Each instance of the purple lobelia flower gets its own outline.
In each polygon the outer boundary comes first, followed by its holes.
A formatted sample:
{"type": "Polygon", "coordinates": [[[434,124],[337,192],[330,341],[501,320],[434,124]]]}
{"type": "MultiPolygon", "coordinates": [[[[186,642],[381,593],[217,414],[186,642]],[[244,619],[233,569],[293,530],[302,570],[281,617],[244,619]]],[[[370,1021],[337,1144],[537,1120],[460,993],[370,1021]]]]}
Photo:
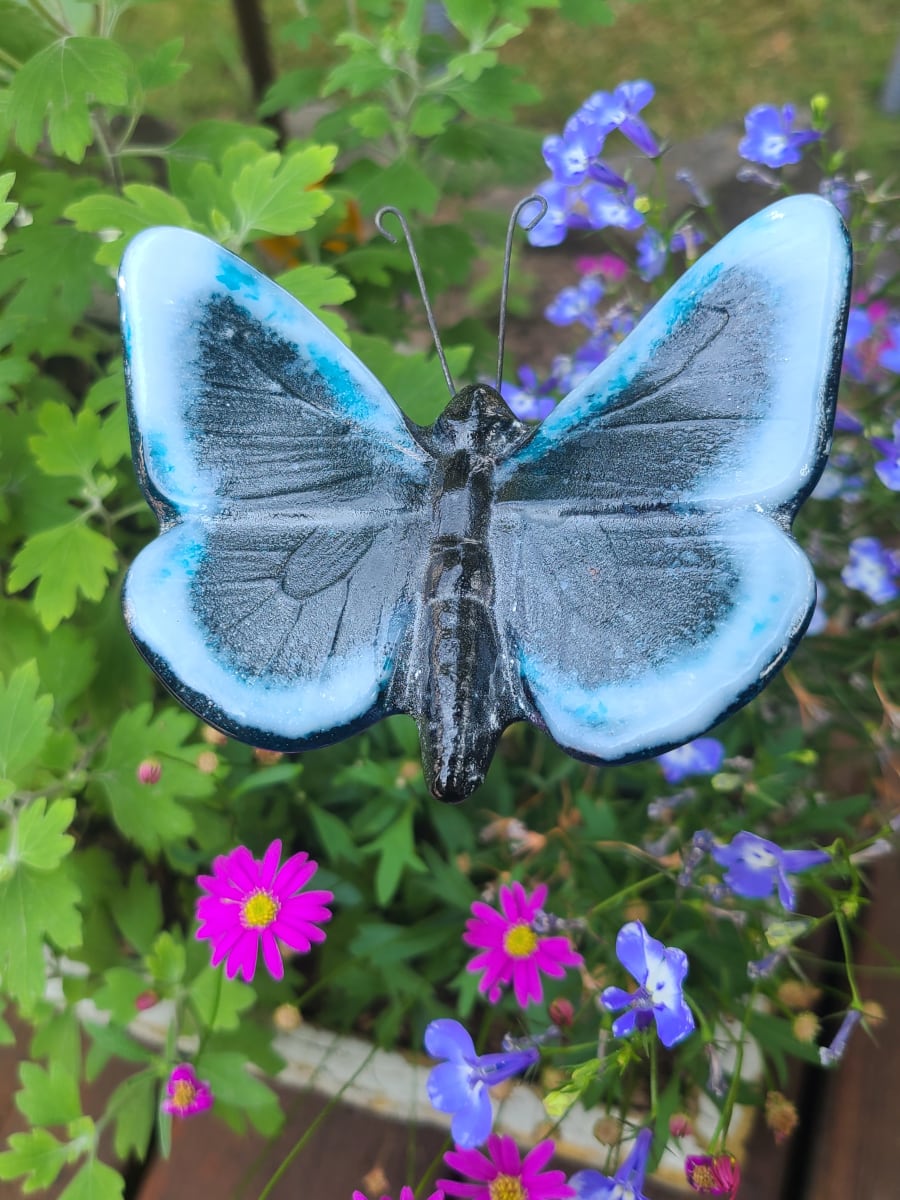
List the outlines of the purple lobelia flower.
{"type": "Polygon", "coordinates": [[[848,433],[857,434],[863,431],[864,425],[851,413],[839,405],[836,410],[834,429],[836,433],[848,433]]]}
{"type": "Polygon", "coordinates": [[[519,386],[508,382],[503,382],[500,389],[503,398],[515,416],[522,420],[543,420],[555,407],[556,402],[552,394],[557,382],[553,378],[541,384],[534,370],[526,364],[518,369],[519,386]]]}
{"type": "Polygon", "coordinates": [[[627,1010],[613,1022],[612,1031],[615,1036],[626,1037],[636,1029],[645,1030],[655,1019],[658,1036],[665,1047],[671,1047],[689,1035],[695,1028],[694,1017],[682,994],[682,984],[688,970],[688,961],[684,952],[677,948],[668,948],[649,935],[640,921],[632,921],[621,928],[615,944],[617,957],[639,984],[637,991],[629,992],[617,987],[608,987],[601,993],[600,1004],[610,1011],[627,1010]]]}
{"type": "Polygon", "coordinates": [[[672,784],[677,784],[690,775],[701,774],[714,774],[722,764],[725,754],[724,746],[718,739],[702,737],[685,744],[657,757],[666,781],[672,784]]]}
{"type": "Polygon", "coordinates": [[[838,210],[844,220],[850,222],[852,207],[852,185],[840,175],[823,179],[818,186],[819,194],[832,203],[838,210]]]}
{"type": "Polygon", "coordinates": [[[636,197],[635,187],[626,184],[624,188],[611,187],[603,183],[590,183],[582,189],[582,200],[587,210],[590,226],[596,230],[611,226],[627,229],[635,229],[641,227],[645,222],[644,214],[638,211],[634,204],[636,197]]]}
{"type": "MultiPolygon", "coordinates": [[[[552,179],[543,182],[535,188],[535,192],[546,200],[548,205],[547,211],[535,225],[526,234],[528,242],[532,245],[542,247],[559,245],[564,241],[568,230],[570,211],[568,196],[569,190],[566,185],[552,179]]],[[[525,225],[530,218],[526,213],[520,217],[520,224],[525,225]]]]}
{"type": "Polygon", "coordinates": [[[501,1053],[477,1055],[471,1037],[460,1023],[451,1019],[438,1019],[429,1024],[425,1032],[425,1048],[432,1057],[446,1059],[429,1073],[427,1089],[431,1104],[441,1112],[454,1113],[450,1131],[458,1148],[471,1149],[484,1143],[490,1135],[493,1115],[488,1088],[526,1070],[539,1061],[539,1051],[534,1047],[501,1053]]]}
{"type": "Polygon", "coordinates": [[[880,366],[893,372],[900,373],[900,319],[887,321],[884,341],[879,350],[878,361],[880,366]]]}
{"type": "Polygon", "coordinates": [[[746,135],[739,144],[739,154],[749,161],[763,164],[771,168],[777,168],[800,161],[802,146],[821,138],[821,134],[815,131],[801,131],[793,129],[795,113],[793,105],[786,104],[779,110],[776,106],[764,104],[753,107],[745,116],[746,135]]]}
{"type": "Polygon", "coordinates": [[[612,1177],[590,1169],[578,1171],[570,1179],[570,1184],[575,1190],[577,1200],[646,1200],[643,1190],[646,1168],[653,1135],[651,1129],[645,1128],[640,1131],[629,1154],[612,1177]]]}
{"type": "Polygon", "coordinates": [[[897,582],[900,572],[900,553],[886,549],[877,537],[868,536],[853,539],[849,546],[849,561],[841,573],[841,578],[847,586],[863,592],[876,604],[886,603],[900,595],[900,587],[897,582]]]}
{"type": "Polygon", "coordinates": [[[637,115],[653,99],[655,92],[654,86],[645,80],[624,81],[612,93],[601,91],[594,93],[582,106],[579,113],[596,123],[597,127],[605,134],[617,129],[635,145],[641,152],[650,157],[656,157],[660,152],[659,144],[644,120],[637,115]]]}
{"type": "Polygon", "coordinates": [[[873,446],[883,457],[875,466],[875,471],[881,481],[891,490],[900,491],[900,419],[893,424],[893,439],[874,438],[870,439],[873,446]]]}
{"type": "Polygon", "coordinates": [[[819,1047],[819,1057],[822,1066],[832,1066],[839,1062],[845,1053],[847,1044],[853,1031],[862,1018],[862,1013],[857,1010],[850,1010],[845,1016],[837,1033],[829,1046],[819,1047]]]}
{"type": "Polygon", "coordinates": [[[567,122],[562,135],[549,137],[544,140],[542,150],[544,159],[556,182],[568,185],[581,184],[587,177],[591,161],[599,154],[604,142],[604,135],[594,121],[580,118],[578,113],[567,122]]]}
{"type": "Polygon", "coordinates": [[[735,893],[750,900],[767,898],[777,888],[779,899],[786,910],[794,910],[795,894],[787,876],[831,861],[830,855],[823,851],[798,851],[784,850],[775,843],[749,832],[739,832],[728,846],[713,846],[711,853],[716,862],[727,868],[724,878],[725,884],[735,893]]]}
{"type": "Polygon", "coordinates": [[[637,241],[637,268],[641,279],[648,282],[658,277],[664,271],[667,259],[667,248],[665,240],[657,230],[648,228],[637,241]]]}
{"type": "Polygon", "coordinates": [[[689,261],[693,261],[697,257],[699,248],[706,240],[706,235],[694,225],[686,224],[673,234],[668,245],[671,252],[685,252],[689,261]]]}
{"type": "Polygon", "coordinates": [[[868,343],[874,331],[874,324],[867,310],[861,306],[852,306],[849,313],[844,347],[843,368],[852,378],[863,383],[870,373],[870,357],[867,353],[868,343]]]}
{"type": "Polygon", "coordinates": [[[561,290],[546,309],[544,315],[549,322],[560,326],[569,325],[579,322],[593,332],[597,323],[596,306],[604,294],[603,284],[597,279],[592,277],[585,277],[575,286],[567,287],[561,290]]]}

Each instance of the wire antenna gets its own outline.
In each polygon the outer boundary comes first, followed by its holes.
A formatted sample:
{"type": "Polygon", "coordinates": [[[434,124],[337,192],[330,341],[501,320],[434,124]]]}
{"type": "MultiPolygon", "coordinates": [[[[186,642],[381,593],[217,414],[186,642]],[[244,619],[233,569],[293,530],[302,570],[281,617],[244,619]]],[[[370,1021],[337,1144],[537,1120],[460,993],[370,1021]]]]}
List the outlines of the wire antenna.
{"type": "Polygon", "coordinates": [[[395,216],[401,227],[416,276],[427,319],[442,369],[451,397],[455,396],[456,392],[446,359],[432,309],[427,292],[420,263],[406,218],[397,207],[388,205],[379,209],[374,218],[377,229],[390,243],[397,244],[399,239],[384,226],[384,218],[389,214],[395,216]]]}
{"type": "Polygon", "coordinates": [[[520,215],[527,206],[536,202],[540,207],[539,213],[527,223],[522,226],[525,232],[529,232],[541,221],[548,211],[548,202],[545,197],[539,194],[532,194],[519,202],[515,207],[510,217],[507,232],[503,265],[498,336],[498,358],[496,390],[500,390],[502,381],[506,332],[507,304],[513,237],[520,215]]]}

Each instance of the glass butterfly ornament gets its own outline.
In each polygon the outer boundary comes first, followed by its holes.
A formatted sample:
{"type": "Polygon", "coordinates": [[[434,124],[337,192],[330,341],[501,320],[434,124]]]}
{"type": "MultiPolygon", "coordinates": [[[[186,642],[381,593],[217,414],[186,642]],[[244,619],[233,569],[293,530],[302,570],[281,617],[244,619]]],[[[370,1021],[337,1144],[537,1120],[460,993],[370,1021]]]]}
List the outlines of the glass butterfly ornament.
{"type": "Polygon", "coordinates": [[[196,232],[164,227],[144,231],[131,242],[120,270],[120,293],[134,462],[161,531],[128,572],[124,594],[126,621],[139,650],[171,691],[207,723],[256,746],[294,752],[326,745],[392,713],[410,713],[418,723],[427,786],[440,799],[458,802],[482,783],[503,728],[523,718],[546,730],[566,752],[594,763],[616,763],[652,755],[696,737],[760,690],[798,644],[815,604],[815,581],[809,562],[789,534],[792,518],[821,473],[830,440],[850,285],[850,242],[836,209],[815,196],[782,199],[735,229],[691,267],[620,346],[537,427],[518,420],[492,385],[454,386],[440,354],[452,399],[431,427],[416,426],[404,416],[379,382],[314,315],[254,268],[196,232]]]}

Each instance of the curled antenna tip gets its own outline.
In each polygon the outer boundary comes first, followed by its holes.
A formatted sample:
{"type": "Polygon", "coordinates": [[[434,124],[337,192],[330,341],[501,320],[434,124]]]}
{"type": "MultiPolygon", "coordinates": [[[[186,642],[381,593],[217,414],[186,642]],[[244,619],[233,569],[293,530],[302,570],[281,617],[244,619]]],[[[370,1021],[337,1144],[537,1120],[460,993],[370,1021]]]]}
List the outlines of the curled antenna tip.
{"type": "Polygon", "coordinates": [[[394,244],[398,244],[399,238],[386,228],[384,222],[385,217],[390,214],[396,217],[405,233],[406,231],[406,224],[405,219],[399,209],[394,206],[388,205],[380,208],[375,214],[374,221],[377,229],[387,240],[394,244]]]}
{"type": "Polygon", "coordinates": [[[527,197],[520,201],[515,210],[515,215],[518,219],[526,207],[533,203],[539,204],[539,210],[537,214],[526,222],[523,220],[519,222],[525,232],[531,232],[547,213],[549,206],[547,199],[543,195],[535,193],[527,197]]]}

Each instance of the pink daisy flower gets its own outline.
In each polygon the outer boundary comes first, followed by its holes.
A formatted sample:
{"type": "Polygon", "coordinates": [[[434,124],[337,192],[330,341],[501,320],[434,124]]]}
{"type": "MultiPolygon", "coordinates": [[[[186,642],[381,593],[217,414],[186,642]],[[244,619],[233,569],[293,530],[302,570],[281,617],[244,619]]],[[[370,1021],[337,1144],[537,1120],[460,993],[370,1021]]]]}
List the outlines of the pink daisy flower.
{"type": "Polygon", "coordinates": [[[265,966],[274,978],[281,979],[285,973],[278,942],[300,952],[309,952],[312,943],[325,941],[325,933],[316,925],[330,920],[332,914],[326,906],[333,898],[331,891],[313,891],[297,895],[319,868],[304,852],[293,855],[280,866],[281,840],[276,840],[268,848],[262,860],[255,860],[248,849],[242,846],[214,860],[212,876],[199,876],[197,882],[207,894],[198,899],[196,909],[200,924],[196,935],[199,940],[209,939],[214,946],[210,965],[215,966],[225,959],[225,976],[230,979],[241,973],[248,982],[254,978],[260,944],[265,966]]]}
{"type": "Polygon", "coordinates": [[[543,1172],[543,1168],[552,1156],[555,1148],[553,1140],[543,1140],[522,1159],[513,1139],[509,1136],[491,1134],[487,1142],[489,1158],[477,1150],[463,1150],[449,1151],[443,1156],[447,1165],[461,1174],[467,1175],[478,1182],[458,1182],[440,1179],[437,1184],[450,1196],[464,1197],[468,1200],[564,1200],[577,1194],[566,1182],[564,1172],[558,1170],[543,1172]]]}
{"type": "MultiPolygon", "coordinates": [[[[408,1186],[404,1186],[399,1195],[398,1200],[415,1200],[413,1189],[408,1186]]],[[[425,1200],[444,1200],[444,1193],[438,1190],[425,1200]]],[[[362,1192],[355,1190],[352,1196],[352,1200],[367,1200],[367,1198],[362,1192]]],[[[391,1197],[384,1195],[380,1200],[391,1200],[391,1197]]]]}
{"type": "Polygon", "coordinates": [[[525,1007],[532,1001],[539,1003],[543,995],[540,971],[554,978],[564,977],[566,966],[579,966],[583,960],[565,936],[539,936],[534,927],[535,915],[540,913],[547,894],[547,885],[539,885],[529,897],[520,883],[514,882],[511,887],[501,886],[499,895],[502,914],[480,901],[473,902],[463,939],[465,944],[484,949],[466,965],[469,972],[484,971],[477,988],[493,1003],[499,1002],[503,987],[511,982],[519,1005],[525,1007]]]}
{"type": "Polygon", "coordinates": [[[167,1098],[162,1101],[163,1112],[182,1118],[188,1117],[211,1108],[213,1103],[213,1096],[208,1082],[199,1081],[191,1064],[180,1064],[173,1069],[167,1083],[167,1098]]]}

